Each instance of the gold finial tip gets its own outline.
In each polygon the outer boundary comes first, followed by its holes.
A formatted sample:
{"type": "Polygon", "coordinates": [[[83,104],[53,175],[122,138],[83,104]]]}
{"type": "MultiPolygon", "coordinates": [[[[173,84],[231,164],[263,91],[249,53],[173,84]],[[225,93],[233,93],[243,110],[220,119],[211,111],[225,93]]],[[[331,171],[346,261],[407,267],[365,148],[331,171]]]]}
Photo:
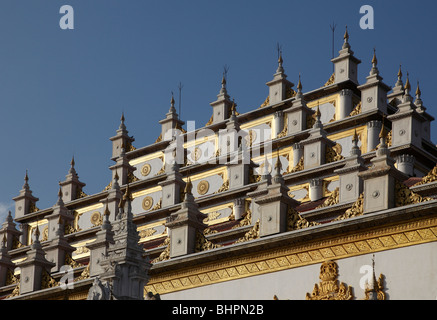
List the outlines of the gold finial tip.
{"type": "Polygon", "coordinates": [[[353,137],[352,141],[354,142],[358,142],[358,135],[356,130],[355,128],[353,137]]]}
{"type": "Polygon", "coordinates": [[[171,104],[173,105],[175,102],[173,92],[171,92],[171,104]]]}
{"type": "Polygon", "coordinates": [[[409,74],[407,71],[407,77],[405,85],[405,89],[411,90],[411,87],[409,79],[409,74]]]}
{"type": "Polygon", "coordinates": [[[373,50],[374,52],[372,60],[372,64],[375,64],[376,66],[377,62],[376,53],[376,49],[374,48],[373,50]]]}
{"type": "Polygon", "coordinates": [[[400,63],[398,74],[398,77],[401,78],[403,74],[402,75],[401,65],[400,63]]]}
{"type": "Polygon", "coordinates": [[[124,112],[123,111],[120,119],[122,123],[123,122],[125,121],[124,112]]]}
{"type": "Polygon", "coordinates": [[[320,108],[319,110],[319,106],[318,104],[315,115],[317,116],[315,117],[320,117],[321,115],[320,108]]]}
{"type": "Polygon", "coordinates": [[[348,29],[346,24],[344,38],[344,40],[348,40],[349,38],[348,29]]]}
{"type": "Polygon", "coordinates": [[[417,81],[417,83],[416,96],[420,96],[419,97],[421,96],[421,91],[419,85],[419,81],[417,81]]]}
{"type": "Polygon", "coordinates": [[[184,192],[187,194],[191,194],[192,190],[192,183],[190,178],[188,178],[185,186],[184,192]]]}
{"type": "Polygon", "coordinates": [[[299,79],[297,87],[298,90],[301,90],[302,88],[301,78],[301,74],[299,72],[299,79]]]}

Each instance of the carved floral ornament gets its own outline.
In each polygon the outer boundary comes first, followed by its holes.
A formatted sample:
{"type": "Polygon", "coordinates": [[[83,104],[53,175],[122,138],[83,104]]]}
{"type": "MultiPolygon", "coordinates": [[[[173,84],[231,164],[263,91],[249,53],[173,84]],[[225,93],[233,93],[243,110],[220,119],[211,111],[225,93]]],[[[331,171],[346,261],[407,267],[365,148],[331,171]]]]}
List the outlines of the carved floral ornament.
{"type": "MultiPolygon", "coordinates": [[[[351,300],[355,299],[352,287],[338,280],[338,266],[336,262],[331,260],[329,260],[322,263],[319,276],[320,282],[315,284],[312,293],[306,293],[305,300],[351,300]]],[[[381,273],[377,281],[373,271],[371,283],[370,285],[367,280],[364,292],[364,296],[363,300],[386,300],[386,295],[384,291],[384,277],[381,273]]],[[[273,298],[275,300],[280,300],[275,294],[273,298]]]]}

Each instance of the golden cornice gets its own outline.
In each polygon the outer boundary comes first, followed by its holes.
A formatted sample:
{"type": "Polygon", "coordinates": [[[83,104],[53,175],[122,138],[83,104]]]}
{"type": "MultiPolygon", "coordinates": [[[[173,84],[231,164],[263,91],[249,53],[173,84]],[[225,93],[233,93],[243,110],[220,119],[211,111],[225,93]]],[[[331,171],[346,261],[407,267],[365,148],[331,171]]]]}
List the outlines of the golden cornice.
{"type": "Polygon", "coordinates": [[[145,292],[150,291],[156,293],[163,294],[202,286],[232,280],[298,267],[320,263],[330,259],[340,259],[387,250],[425,243],[437,241],[437,217],[423,218],[388,226],[381,226],[359,232],[331,237],[298,245],[278,248],[262,252],[250,253],[245,255],[204,264],[185,268],[175,271],[164,272],[154,271],[148,284],[145,288],[145,292]]]}

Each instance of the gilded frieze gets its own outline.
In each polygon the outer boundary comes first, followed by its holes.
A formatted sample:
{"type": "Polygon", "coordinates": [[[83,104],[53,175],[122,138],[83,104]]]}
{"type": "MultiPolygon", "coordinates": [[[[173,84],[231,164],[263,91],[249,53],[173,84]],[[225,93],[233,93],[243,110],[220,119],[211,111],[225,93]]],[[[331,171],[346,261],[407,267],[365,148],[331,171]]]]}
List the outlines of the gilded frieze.
{"type": "Polygon", "coordinates": [[[327,260],[340,259],[365,254],[404,247],[429,242],[437,241],[437,218],[429,218],[407,222],[389,227],[377,227],[371,230],[359,232],[349,235],[341,235],[328,239],[282,248],[273,249],[263,253],[249,254],[212,263],[192,267],[174,272],[163,272],[152,277],[145,288],[145,292],[151,292],[163,294],[186,289],[247,277],[318,263],[322,263],[327,260]]]}

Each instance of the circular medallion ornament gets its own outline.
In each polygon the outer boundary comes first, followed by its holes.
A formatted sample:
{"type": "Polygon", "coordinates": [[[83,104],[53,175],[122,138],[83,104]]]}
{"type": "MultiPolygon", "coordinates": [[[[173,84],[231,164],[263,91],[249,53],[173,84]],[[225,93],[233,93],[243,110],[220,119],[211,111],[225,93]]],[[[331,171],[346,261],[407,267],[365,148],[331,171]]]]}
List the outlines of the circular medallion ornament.
{"type": "Polygon", "coordinates": [[[150,210],[153,205],[153,198],[149,196],[148,196],[144,198],[142,202],[142,208],[145,210],[150,210]]]}
{"type": "Polygon", "coordinates": [[[244,137],[246,142],[246,146],[252,146],[252,145],[256,139],[257,138],[257,134],[255,130],[251,129],[248,131],[248,135],[247,135],[244,137]]]}
{"type": "Polygon", "coordinates": [[[192,160],[197,161],[199,160],[202,154],[201,148],[200,150],[197,146],[191,154],[191,156],[192,160]]]}
{"type": "Polygon", "coordinates": [[[209,185],[208,181],[204,180],[203,180],[199,182],[197,186],[197,191],[199,195],[203,195],[207,193],[209,189],[209,185]]]}
{"type": "Polygon", "coordinates": [[[90,220],[93,226],[98,226],[102,224],[102,220],[100,212],[96,211],[97,212],[92,213],[90,220]]]}
{"type": "Polygon", "coordinates": [[[146,164],[142,166],[141,170],[141,174],[144,176],[146,176],[150,174],[151,168],[150,164],[146,164]]]}

